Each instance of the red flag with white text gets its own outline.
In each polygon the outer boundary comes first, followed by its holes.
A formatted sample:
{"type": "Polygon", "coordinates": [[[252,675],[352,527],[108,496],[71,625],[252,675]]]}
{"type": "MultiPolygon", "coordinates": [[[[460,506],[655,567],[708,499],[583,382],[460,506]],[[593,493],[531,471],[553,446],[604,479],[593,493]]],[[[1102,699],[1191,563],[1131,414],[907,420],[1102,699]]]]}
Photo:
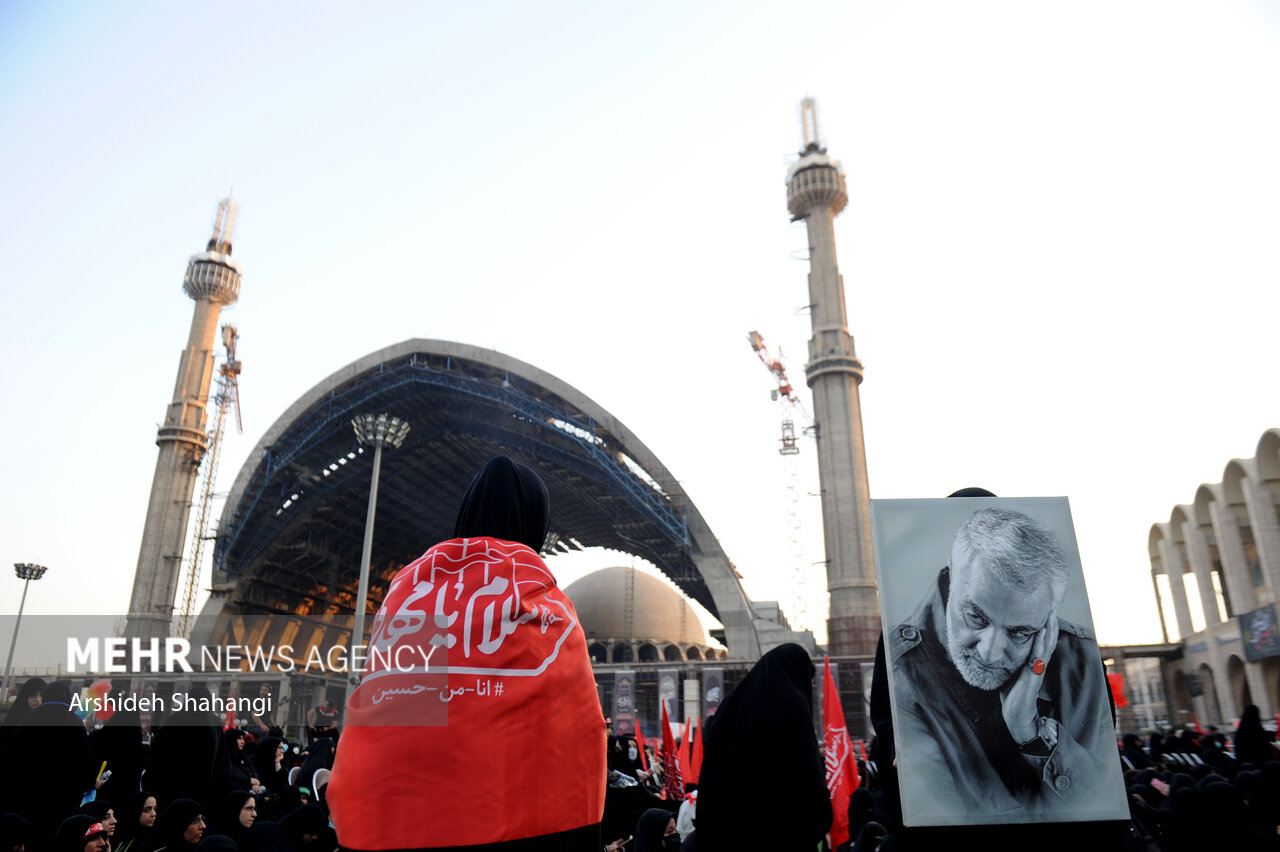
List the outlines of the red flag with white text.
{"type": "Polygon", "coordinates": [[[830,668],[828,659],[824,658],[823,706],[824,752],[826,771],[826,781],[832,802],[833,820],[829,833],[830,845],[835,848],[849,841],[848,809],[849,798],[861,783],[839,696],[830,668]]]}

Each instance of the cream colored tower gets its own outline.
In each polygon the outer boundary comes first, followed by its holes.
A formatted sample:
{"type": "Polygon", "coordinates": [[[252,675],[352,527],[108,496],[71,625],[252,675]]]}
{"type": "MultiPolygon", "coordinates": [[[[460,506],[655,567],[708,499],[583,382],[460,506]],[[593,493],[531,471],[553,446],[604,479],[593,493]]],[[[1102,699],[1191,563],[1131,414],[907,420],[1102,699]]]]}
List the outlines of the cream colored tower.
{"type": "Polygon", "coordinates": [[[231,198],[220,201],[212,233],[204,252],[191,256],[183,284],[184,291],[196,302],[187,345],[180,357],[174,395],[156,439],[159,449],[126,626],[127,636],[147,637],[169,636],[187,532],[189,516],[200,463],[208,446],[206,409],[215,362],[214,346],[221,308],[234,303],[238,298],[242,275],[240,265],[231,256],[237,206],[231,198]]]}
{"type": "Polygon", "coordinates": [[[869,512],[869,489],[858,391],[864,374],[848,329],[843,281],[837,267],[833,221],[849,201],[840,163],[829,157],[819,141],[814,101],[807,98],[801,104],[804,146],[799,160],[789,169],[787,181],[788,207],[794,219],[806,221],[810,259],[808,284],[812,329],[805,380],[813,393],[829,597],[828,641],[831,655],[873,654],[881,631],[869,512]]]}

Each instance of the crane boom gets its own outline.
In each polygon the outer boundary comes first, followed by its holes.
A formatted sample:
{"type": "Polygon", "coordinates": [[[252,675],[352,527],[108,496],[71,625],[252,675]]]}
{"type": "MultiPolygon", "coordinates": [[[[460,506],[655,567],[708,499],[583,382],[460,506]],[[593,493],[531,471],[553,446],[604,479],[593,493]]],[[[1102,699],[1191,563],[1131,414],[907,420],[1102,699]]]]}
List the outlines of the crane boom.
{"type": "Polygon", "coordinates": [[[239,335],[234,325],[226,324],[221,327],[226,357],[218,372],[215,399],[217,406],[214,424],[209,437],[209,446],[202,463],[202,484],[197,512],[192,531],[191,557],[188,565],[182,606],[177,627],[178,636],[188,638],[191,630],[206,542],[214,537],[208,523],[213,499],[221,447],[228,411],[234,405],[238,432],[243,432],[240,411],[238,389],[238,376],[242,368],[241,362],[236,359],[236,343],[239,335]]]}
{"type": "Polygon", "coordinates": [[[795,391],[786,373],[780,349],[777,356],[770,352],[758,330],[747,333],[747,339],[761,361],[774,377],[777,387],[771,391],[771,398],[784,406],[779,453],[785,458],[783,467],[786,511],[788,516],[790,589],[792,594],[791,615],[798,630],[808,627],[808,587],[801,534],[796,466],[794,456],[800,453],[793,415],[794,410],[799,410],[811,425],[812,420],[795,391]]]}

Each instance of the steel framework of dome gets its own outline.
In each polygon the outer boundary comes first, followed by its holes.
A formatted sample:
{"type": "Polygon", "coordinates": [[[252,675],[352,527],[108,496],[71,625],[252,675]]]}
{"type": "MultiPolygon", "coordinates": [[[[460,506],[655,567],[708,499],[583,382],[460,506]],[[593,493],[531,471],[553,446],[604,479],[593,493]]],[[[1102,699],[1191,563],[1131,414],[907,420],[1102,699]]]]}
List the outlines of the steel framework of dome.
{"type": "Polygon", "coordinates": [[[333,374],[306,393],[272,425],[241,468],[224,508],[214,551],[214,593],[200,620],[238,615],[266,615],[349,621],[354,608],[372,452],[363,452],[349,423],[356,414],[385,412],[408,420],[412,427],[402,447],[389,453],[382,465],[369,591],[370,612],[375,612],[394,573],[433,543],[450,537],[461,496],[472,475],[491,456],[505,453],[538,470],[552,495],[551,539],[559,549],[606,547],[645,558],[721,620],[732,656],[754,658],[760,652],[747,600],[732,565],[675,478],[623,424],[577,390],[542,370],[498,352],[449,341],[413,339],[370,354],[333,374]]]}

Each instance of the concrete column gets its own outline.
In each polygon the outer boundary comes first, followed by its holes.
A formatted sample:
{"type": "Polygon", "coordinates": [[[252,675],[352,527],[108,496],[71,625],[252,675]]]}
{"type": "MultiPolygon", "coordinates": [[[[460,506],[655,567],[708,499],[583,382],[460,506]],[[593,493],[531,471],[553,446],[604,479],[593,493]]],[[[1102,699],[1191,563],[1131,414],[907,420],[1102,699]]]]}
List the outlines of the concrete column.
{"type": "Polygon", "coordinates": [[[828,642],[832,655],[873,655],[881,631],[870,521],[869,490],[860,408],[859,389],[863,373],[848,328],[844,287],[837,264],[833,219],[849,202],[843,172],[817,140],[815,105],[807,98],[801,105],[805,123],[804,147],[799,160],[789,170],[787,184],[788,209],[795,218],[806,222],[810,259],[808,286],[812,336],[809,342],[809,360],[805,367],[806,382],[813,392],[829,599],[828,642]]]}
{"type": "Polygon", "coordinates": [[[1215,500],[1209,504],[1209,511],[1226,589],[1236,615],[1258,607],[1251,577],[1246,564],[1235,510],[1224,502],[1215,500]]]}
{"type": "Polygon", "coordinates": [[[693,677],[687,677],[682,681],[683,699],[683,721],[688,719],[701,720],[700,701],[700,681],[695,673],[693,677]]]}
{"type": "Polygon", "coordinates": [[[1192,623],[1183,578],[1184,570],[1181,554],[1167,536],[1160,539],[1159,546],[1162,561],[1169,580],[1169,585],[1174,603],[1175,615],[1179,633],[1182,641],[1193,635],[1192,623]]]}
{"type": "Polygon", "coordinates": [[[1225,688],[1218,688],[1217,693],[1221,718],[1216,722],[1221,726],[1226,722],[1239,717],[1242,708],[1238,708],[1227,660],[1228,654],[1224,653],[1217,640],[1216,632],[1207,634],[1210,644],[1209,656],[1211,669],[1214,673],[1215,681],[1225,682],[1225,688]]]}
{"type": "Polygon", "coordinates": [[[1164,573],[1153,568],[1151,572],[1151,576],[1153,584],[1153,593],[1157,606],[1162,632],[1164,643],[1170,644],[1170,637],[1167,622],[1168,615],[1165,611],[1162,597],[1161,597],[1157,580],[1157,576],[1164,573]]]}
{"type": "Polygon", "coordinates": [[[843,280],[837,271],[832,210],[822,204],[810,208],[807,217],[811,266],[809,286],[813,335],[809,343],[809,362],[806,366],[807,381],[812,391],[816,423],[828,587],[830,597],[829,638],[833,654],[873,654],[880,629],[869,508],[870,499],[860,407],[861,364],[856,359],[853,340],[847,329],[843,280]]]}
{"type": "Polygon", "coordinates": [[[1270,601],[1280,601],[1280,524],[1277,520],[1275,505],[1269,490],[1251,475],[1243,478],[1241,484],[1250,521],[1270,601]]]}
{"type": "Polygon", "coordinates": [[[1221,624],[1223,620],[1218,609],[1215,591],[1213,587],[1211,575],[1212,567],[1208,543],[1195,521],[1184,521],[1181,525],[1186,548],[1186,554],[1192,570],[1196,578],[1206,623],[1209,626],[1221,624]]]}

